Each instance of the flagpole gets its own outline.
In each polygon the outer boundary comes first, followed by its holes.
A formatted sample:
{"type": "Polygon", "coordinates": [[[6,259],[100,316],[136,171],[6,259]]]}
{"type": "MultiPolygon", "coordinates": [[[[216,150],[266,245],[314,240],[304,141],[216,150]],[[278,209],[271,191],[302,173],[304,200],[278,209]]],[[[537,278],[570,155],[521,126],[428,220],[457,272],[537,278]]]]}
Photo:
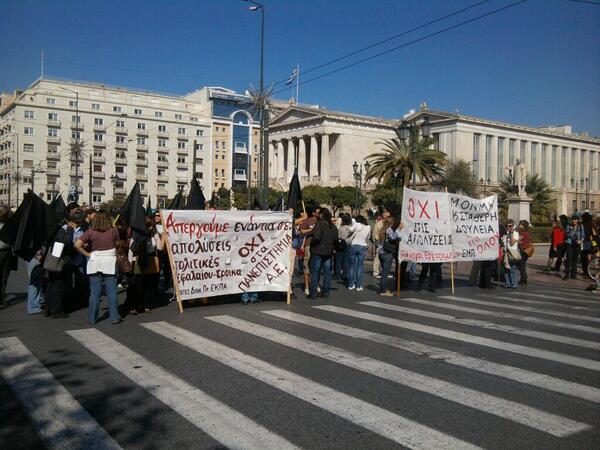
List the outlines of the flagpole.
{"type": "Polygon", "coordinates": [[[299,79],[300,77],[299,62],[297,66],[296,86],[296,105],[300,104],[299,103],[299,79]]]}

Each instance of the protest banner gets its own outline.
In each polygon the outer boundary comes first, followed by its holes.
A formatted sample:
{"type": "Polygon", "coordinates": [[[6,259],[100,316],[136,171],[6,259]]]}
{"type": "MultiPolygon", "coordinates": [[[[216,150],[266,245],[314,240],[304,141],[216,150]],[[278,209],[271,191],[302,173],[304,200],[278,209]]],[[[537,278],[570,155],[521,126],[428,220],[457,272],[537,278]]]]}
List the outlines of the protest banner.
{"type": "Polygon", "coordinates": [[[183,300],[260,291],[276,291],[287,292],[290,284],[289,259],[292,225],[291,216],[288,212],[244,211],[162,210],[164,228],[167,234],[167,246],[172,266],[174,284],[181,312],[183,300]]]}
{"type": "Polygon", "coordinates": [[[404,226],[399,251],[400,260],[409,260],[421,263],[460,261],[493,260],[498,257],[498,216],[496,195],[481,199],[475,199],[465,196],[447,193],[414,191],[405,187],[403,196],[402,219],[404,226]]]}

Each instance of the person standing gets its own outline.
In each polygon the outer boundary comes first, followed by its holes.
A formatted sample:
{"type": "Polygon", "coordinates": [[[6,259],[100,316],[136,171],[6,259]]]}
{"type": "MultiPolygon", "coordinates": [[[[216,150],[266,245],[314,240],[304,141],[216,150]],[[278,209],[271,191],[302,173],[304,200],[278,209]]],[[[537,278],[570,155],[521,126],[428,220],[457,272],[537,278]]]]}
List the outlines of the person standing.
{"type": "Polygon", "coordinates": [[[571,224],[567,226],[565,244],[566,253],[565,270],[565,274],[562,280],[572,279],[576,279],[577,271],[577,262],[580,256],[580,251],[584,235],[583,227],[579,223],[580,219],[579,215],[574,214],[571,219],[571,224]]]}
{"type": "Polygon", "coordinates": [[[43,249],[40,249],[27,265],[28,278],[27,299],[27,310],[28,314],[36,314],[41,312],[47,307],[46,302],[46,280],[44,276],[43,261],[44,253],[43,249]]]}
{"type": "Polygon", "coordinates": [[[69,227],[59,227],[55,231],[52,237],[49,241],[50,244],[46,251],[44,266],[48,277],[46,291],[47,304],[46,315],[55,318],[67,318],[67,299],[71,284],[71,269],[69,265],[70,256],[73,249],[73,229],[69,227]]]}
{"type": "Polygon", "coordinates": [[[364,263],[368,245],[367,243],[371,234],[371,229],[364,216],[360,215],[355,218],[355,219],[349,230],[353,235],[349,253],[350,262],[349,267],[348,288],[352,290],[363,291],[363,281],[364,263]]]}
{"type": "Polygon", "coordinates": [[[338,229],[333,223],[330,211],[326,208],[322,208],[319,214],[319,218],[315,225],[312,233],[311,246],[310,273],[310,289],[308,297],[312,299],[316,298],[319,283],[321,268],[323,269],[323,288],[321,293],[323,297],[328,298],[331,285],[331,261],[334,249],[335,243],[338,237],[338,229]]]}
{"type": "Polygon", "coordinates": [[[378,250],[381,245],[379,238],[382,234],[382,230],[384,226],[384,217],[381,212],[377,212],[375,216],[375,222],[373,226],[371,235],[375,251],[374,250],[373,267],[373,278],[380,279],[381,263],[378,254],[378,250]]]}
{"type": "Polygon", "coordinates": [[[388,289],[388,275],[390,272],[394,261],[398,256],[398,248],[400,240],[400,231],[402,227],[400,220],[389,216],[383,219],[383,226],[380,231],[380,234],[377,240],[380,244],[378,250],[378,255],[381,265],[381,272],[379,292],[381,296],[394,296],[393,292],[388,289]]]}
{"type": "MultiPolygon", "coordinates": [[[[5,301],[6,287],[11,268],[14,263],[13,258],[12,250],[11,246],[0,240],[0,304],[3,304],[5,301]]],[[[0,208],[0,229],[2,229],[12,213],[7,206],[1,205],[0,208]]]]}
{"type": "Polygon", "coordinates": [[[503,256],[505,271],[505,287],[516,289],[518,287],[520,274],[519,269],[521,254],[519,250],[519,234],[517,230],[515,230],[514,221],[509,219],[506,226],[506,234],[503,238],[503,242],[504,256],[503,256]]]}
{"type": "Polygon", "coordinates": [[[299,224],[298,228],[300,234],[303,238],[303,249],[304,253],[303,262],[304,283],[305,295],[309,295],[310,266],[309,261],[310,261],[311,249],[310,245],[312,237],[312,231],[316,224],[318,216],[320,210],[319,207],[313,208],[309,207],[307,210],[307,218],[299,224]]]}
{"type": "Polygon", "coordinates": [[[335,257],[335,269],[336,279],[347,281],[349,268],[349,250],[351,243],[351,238],[349,243],[347,239],[349,234],[349,229],[352,224],[351,216],[346,213],[342,213],[339,217],[341,223],[338,228],[338,238],[344,241],[345,244],[343,248],[336,250],[335,257]]]}
{"type": "Polygon", "coordinates": [[[131,245],[133,260],[133,278],[135,305],[138,312],[150,312],[153,306],[158,286],[159,276],[159,265],[158,252],[163,250],[164,246],[163,239],[165,238],[159,234],[156,229],[156,225],[153,218],[146,216],[145,223],[147,232],[147,236],[141,241],[131,240],[131,245]]]}
{"type": "Polygon", "coordinates": [[[550,246],[547,270],[552,270],[552,258],[555,258],[554,271],[560,271],[560,267],[563,261],[565,250],[565,227],[563,227],[562,217],[566,220],[567,217],[561,216],[561,218],[554,221],[550,239],[550,246]]]}
{"type": "Polygon", "coordinates": [[[521,260],[519,261],[520,281],[521,284],[527,284],[528,276],[527,278],[526,264],[528,259],[530,255],[533,255],[533,248],[532,244],[531,235],[529,231],[529,222],[525,220],[521,220],[518,225],[519,239],[519,247],[521,255],[521,260]]]}
{"type": "Polygon", "coordinates": [[[116,266],[117,262],[116,253],[116,245],[119,238],[117,230],[113,227],[110,219],[105,212],[98,212],[95,217],[91,226],[75,243],[75,249],[84,256],[88,258],[86,269],[90,284],[90,293],[88,311],[88,323],[94,326],[98,318],[102,285],[104,285],[108,299],[110,320],[114,325],[122,322],[118,309],[116,266]]]}
{"type": "Polygon", "coordinates": [[[592,215],[588,212],[584,212],[581,217],[581,225],[583,229],[583,238],[581,246],[581,255],[580,255],[582,270],[584,277],[588,275],[588,268],[592,247],[592,215]]]}

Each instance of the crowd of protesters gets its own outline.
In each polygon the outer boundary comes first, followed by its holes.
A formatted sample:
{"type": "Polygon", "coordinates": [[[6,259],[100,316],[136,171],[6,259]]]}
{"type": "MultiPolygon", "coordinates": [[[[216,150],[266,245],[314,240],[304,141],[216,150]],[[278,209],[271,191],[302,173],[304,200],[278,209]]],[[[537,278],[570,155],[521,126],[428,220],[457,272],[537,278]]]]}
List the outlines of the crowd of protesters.
{"type": "MultiPolygon", "coordinates": [[[[120,324],[123,316],[150,312],[157,303],[160,275],[162,271],[164,283],[160,292],[164,294],[171,286],[171,271],[165,245],[165,236],[159,211],[149,211],[145,219],[145,234],[135,236],[122,218],[113,218],[105,211],[71,204],[67,207],[66,218],[53,234],[47,244],[38,251],[27,265],[28,280],[27,309],[30,314],[42,313],[53,318],[68,317],[68,312],[88,306],[88,324],[93,325],[99,320],[100,300],[103,293],[107,296],[110,322],[120,324]],[[126,301],[119,307],[117,296],[119,285],[126,293],[126,301]]],[[[423,263],[417,279],[415,263],[397,260],[403,225],[399,216],[383,210],[375,212],[372,227],[364,216],[342,212],[334,219],[329,209],[312,206],[298,214],[294,222],[293,247],[295,251],[298,270],[302,275],[305,295],[310,299],[329,296],[333,278],[342,282],[349,290],[362,291],[364,286],[365,261],[370,248],[373,259],[373,275],[378,281],[378,291],[381,296],[393,296],[395,290],[416,279],[416,291],[426,287],[433,293],[440,287],[442,279],[442,263],[423,263]]],[[[600,218],[584,213],[557,217],[549,237],[550,247],[546,271],[559,271],[564,267],[563,279],[576,278],[580,266],[582,274],[587,275],[588,264],[596,255],[600,256],[600,218]]],[[[528,282],[527,262],[534,252],[529,222],[522,220],[518,224],[510,219],[499,226],[500,242],[498,259],[473,262],[469,278],[469,284],[485,289],[494,289],[493,279],[512,289],[528,282]]],[[[0,302],[4,302],[6,285],[10,270],[14,270],[16,262],[10,246],[0,241],[0,302]]],[[[0,205],[0,230],[10,215],[9,208],[0,205]]],[[[258,293],[246,293],[240,298],[244,304],[258,301],[258,293]]]]}

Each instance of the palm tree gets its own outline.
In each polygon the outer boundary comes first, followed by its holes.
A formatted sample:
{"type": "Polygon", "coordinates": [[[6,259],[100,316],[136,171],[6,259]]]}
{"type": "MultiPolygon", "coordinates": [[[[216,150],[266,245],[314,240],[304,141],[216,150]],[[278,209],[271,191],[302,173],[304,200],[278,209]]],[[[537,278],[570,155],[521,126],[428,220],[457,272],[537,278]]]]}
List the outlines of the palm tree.
{"type": "MultiPolygon", "coordinates": [[[[395,129],[396,137],[379,142],[383,147],[381,152],[371,154],[366,158],[370,164],[366,177],[366,181],[374,179],[378,182],[386,183],[393,179],[395,170],[398,175],[398,181],[408,187],[413,171],[413,157],[409,141],[405,141],[400,138],[399,131],[395,129]]],[[[430,138],[422,138],[416,144],[416,174],[421,179],[430,182],[444,173],[444,169],[448,163],[445,153],[431,148],[434,141],[430,138]]]]}
{"type": "MultiPolygon", "coordinates": [[[[546,223],[552,210],[551,195],[553,191],[550,187],[547,182],[542,179],[538,174],[533,175],[527,175],[525,191],[532,200],[531,207],[531,214],[532,222],[537,223],[546,223]]],[[[514,183],[513,175],[511,174],[503,179],[500,183],[499,187],[495,190],[498,195],[498,204],[502,214],[505,216],[508,206],[507,198],[518,195],[518,191],[517,187],[514,183]]]]}
{"type": "Polygon", "coordinates": [[[468,161],[460,160],[453,162],[448,165],[444,174],[440,181],[448,190],[448,192],[455,193],[461,193],[468,196],[473,197],[476,195],[476,185],[473,177],[473,173],[471,165],[468,161]]]}

